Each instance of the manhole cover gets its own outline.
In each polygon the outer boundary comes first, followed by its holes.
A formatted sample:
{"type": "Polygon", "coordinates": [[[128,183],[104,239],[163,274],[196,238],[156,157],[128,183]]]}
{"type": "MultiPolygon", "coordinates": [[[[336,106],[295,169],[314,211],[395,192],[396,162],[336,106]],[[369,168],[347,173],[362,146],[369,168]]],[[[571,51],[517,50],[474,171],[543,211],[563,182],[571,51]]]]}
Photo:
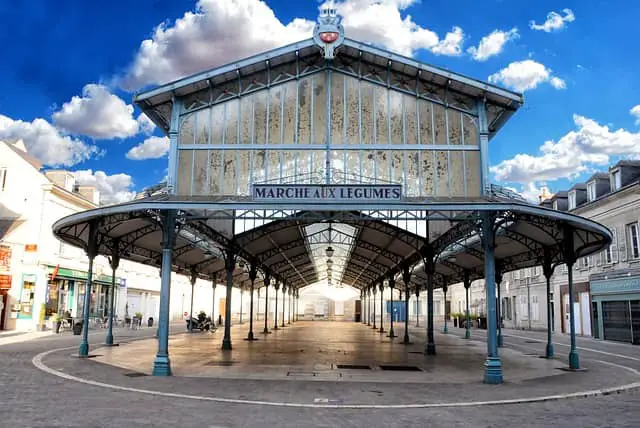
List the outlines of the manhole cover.
{"type": "Polygon", "coordinates": [[[335,367],[338,369],[357,370],[371,370],[371,367],[367,365],[363,365],[343,364],[337,364],[335,367]]]}
{"type": "Polygon", "coordinates": [[[211,361],[209,362],[204,365],[211,366],[232,366],[234,362],[230,361],[211,361]]]}
{"type": "Polygon", "coordinates": [[[404,371],[419,372],[424,371],[418,367],[414,366],[394,365],[382,365],[378,367],[382,370],[391,371],[404,371]]]}
{"type": "Polygon", "coordinates": [[[125,376],[133,378],[139,377],[143,377],[147,376],[147,374],[139,372],[131,372],[129,373],[125,373],[125,376]]]}

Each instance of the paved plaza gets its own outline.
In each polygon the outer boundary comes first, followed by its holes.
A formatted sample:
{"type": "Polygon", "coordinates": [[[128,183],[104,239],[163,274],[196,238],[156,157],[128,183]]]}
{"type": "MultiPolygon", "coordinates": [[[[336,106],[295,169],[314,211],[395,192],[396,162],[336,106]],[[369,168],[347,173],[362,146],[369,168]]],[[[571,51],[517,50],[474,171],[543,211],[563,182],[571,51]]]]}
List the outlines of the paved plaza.
{"type": "Polygon", "coordinates": [[[121,345],[114,349],[99,348],[105,337],[102,329],[90,334],[91,353],[100,357],[79,360],[71,355],[77,351],[78,338],[70,335],[50,336],[0,346],[3,370],[0,382],[4,391],[12,391],[0,404],[3,426],[64,427],[159,426],[247,427],[278,426],[313,427],[390,426],[499,426],[506,423],[524,426],[634,426],[633,422],[639,415],[640,393],[635,390],[587,397],[555,398],[544,402],[484,405],[480,402],[559,395],[630,385],[640,380],[635,371],[640,369],[640,350],[633,346],[598,342],[590,339],[579,339],[584,372],[574,373],[556,369],[566,366],[566,338],[556,337],[557,360],[550,361],[538,357],[544,350],[543,335],[535,332],[507,331],[501,354],[505,368],[505,384],[492,386],[483,384],[480,354],[486,345],[484,330],[472,330],[472,340],[463,339],[463,329],[453,329],[448,336],[437,334],[438,354],[435,358],[417,354],[423,345],[422,329],[410,329],[414,345],[404,346],[397,337],[392,343],[370,327],[352,323],[299,322],[254,343],[245,343],[247,324],[234,326],[233,350],[229,353],[220,352],[220,333],[188,335],[181,324],[173,325],[171,357],[178,376],[166,378],[139,375],[143,372],[100,362],[119,353],[135,364],[146,357],[140,353],[153,338],[154,329],[118,330],[116,336],[121,345]],[[343,373],[343,378],[331,379],[280,375],[280,379],[256,379],[262,361],[271,359],[290,366],[291,371],[326,361],[370,364],[367,374],[349,374],[350,370],[316,369],[318,373],[343,373]],[[198,345],[184,361],[195,366],[180,375],[179,344],[188,342],[198,345]],[[233,378],[192,377],[203,366],[216,371],[243,372],[233,378]],[[416,365],[424,371],[384,373],[378,366],[388,364],[416,365]],[[454,373],[440,373],[438,369],[458,364],[454,373]],[[201,364],[214,361],[237,361],[232,365],[201,364]],[[398,376],[398,383],[385,382],[384,376],[398,376]],[[283,351],[288,349],[303,354],[317,354],[301,356],[283,351]],[[37,368],[31,360],[48,369],[37,368]]]}

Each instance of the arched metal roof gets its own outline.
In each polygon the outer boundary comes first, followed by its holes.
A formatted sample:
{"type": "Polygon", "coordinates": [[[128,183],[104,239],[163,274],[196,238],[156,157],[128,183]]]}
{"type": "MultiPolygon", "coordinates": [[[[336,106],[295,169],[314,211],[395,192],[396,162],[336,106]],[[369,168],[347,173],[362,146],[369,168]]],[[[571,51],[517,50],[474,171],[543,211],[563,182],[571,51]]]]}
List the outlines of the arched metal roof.
{"type": "MultiPolygon", "coordinates": [[[[340,282],[362,289],[401,273],[403,266],[414,268],[410,288],[424,289],[426,282],[423,258],[428,244],[435,254],[435,286],[460,282],[467,274],[471,280],[484,277],[484,254],[481,242],[480,221],[481,215],[492,214],[494,219],[496,265],[503,272],[541,264],[546,251],[554,266],[563,262],[565,233],[573,233],[575,257],[582,257],[601,250],[611,243],[611,234],[603,225],[581,217],[520,202],[495,198],[484,200],[444,203],[407,200],[399,204],[385,204],[373,212],[365,204],[353,203],[333,204],[330,209],[293,203],[276,204],[235,201],[207,201],[161,195],[74,214],[57,221],[53,227],[54,234],[62,241],[87,249],[90,222],[97,224],[98,253],[108,255],[118,252],[123,258],[160,267],[162,244],[161,217],[169,210],[177,211],[179,230],[174,247],[173,270],[213,280],[224,271],[224,251],[233,246],[241,259],[255,263],[259,270],[279,278],[293,288],[302,288],[327,277],[314,259],[323,256],[317,252],[328,244],[343,245],[340,282]],[[248,222],[259,217],[262,225],[237,233],[229,226],[236,217],[248,222]]],[[[235,284],[241,287],[249,281],[244,269],[236,268],[235,284]]]]}

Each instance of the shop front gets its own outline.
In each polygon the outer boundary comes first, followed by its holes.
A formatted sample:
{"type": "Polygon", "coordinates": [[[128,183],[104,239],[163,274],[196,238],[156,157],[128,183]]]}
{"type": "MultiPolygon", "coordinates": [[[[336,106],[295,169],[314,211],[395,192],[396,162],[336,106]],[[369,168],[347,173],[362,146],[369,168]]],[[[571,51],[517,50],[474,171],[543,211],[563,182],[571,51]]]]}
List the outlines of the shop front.
{"type": "Polygon", "coordinates": [[[594,336],[600,339],[640,344],[640,272],[633,273],[629,271],[615,272],[593,275],[590,280],[591,286],[592,305],[594,316],[594,336]]]}

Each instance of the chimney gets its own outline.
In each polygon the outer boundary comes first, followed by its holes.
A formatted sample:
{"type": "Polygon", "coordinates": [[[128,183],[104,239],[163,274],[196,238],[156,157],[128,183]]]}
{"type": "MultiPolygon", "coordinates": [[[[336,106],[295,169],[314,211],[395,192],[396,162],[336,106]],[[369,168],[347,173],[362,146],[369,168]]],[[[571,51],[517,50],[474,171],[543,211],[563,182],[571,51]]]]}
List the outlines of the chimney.
{"type": "Polygon", "coordinates": [[[82,185],[78,185],[77,188],[77,193],[85,199],[91,202],[96,205],[99,205],[99,192],[94,186],[82,185]]]}

